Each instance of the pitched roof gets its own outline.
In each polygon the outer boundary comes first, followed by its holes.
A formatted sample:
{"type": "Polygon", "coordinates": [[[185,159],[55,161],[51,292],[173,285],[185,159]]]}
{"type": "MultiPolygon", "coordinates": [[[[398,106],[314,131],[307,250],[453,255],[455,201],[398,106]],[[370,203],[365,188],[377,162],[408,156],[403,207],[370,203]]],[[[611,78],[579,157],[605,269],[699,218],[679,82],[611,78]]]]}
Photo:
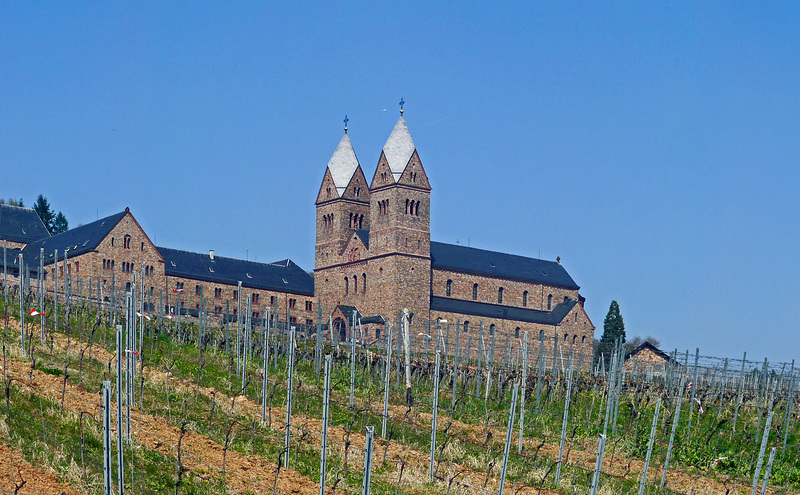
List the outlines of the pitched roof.
{"type": "Polygon", "coordinates": [[[432,267],[442,269],[508,279],[552,285],[576,290],[580,288],[559,263],[521,256],[437,242],[431,242],[431,249],[432,267]]]}
{"type": "Polygon", "coordinates": [[[648,341],[645,341],[636,348],[630,352],[625,356],[625,360],[627,360],[639,353],[645,350],[649,350],[657,355],[663,359],[669,362],[673,360],[671,356],[665,352],[659,349],[648,341]]]}
{"type": "Polygon", "coordinates": [[[34,209],[22,207],[0,204],[0,239],[27,244],[43,238],[49,237],[51,235],[34,209]]]}
{"type": "Polygon", "coordinates": [[[359,166],[359,163],[348,135],[345,133],[333,154],[328,164],[332,179],[339,195],[343,194],[353,175],[359,166]]]}
{"type": "Polygon", "coordinates": [[[488,318],[495,318],[542,324],[555,325],[559,324],[579,301],[571,300],[557,304],[551,311],[545,311],[499,305],[458,299],[454,299],[438,296],[431,296],[431,310],[457,313],[488,318]]]}
{"type": "Polygon", "coordinates": [[[156,247],[165,261],[165,275],[187,278],[215,283],[236,285],[240,280],[244,287],[314,296],[314,278],[289,259],[269,263],[265,263],[215,256],[212,261],[210,254],[195,253],[163,247],[156,247]]]}
{"type": "Polygon", "coordinates": [[[40,248],[44,248],[45,254],[43,265],[49,265],[55,261],[53,255],[55,250],[58,250],[59,258],[63,258],[65,251],[69,257],[81,255],[94,250],[99,244],[111,231],[124,216],[129,213],[128,208],[126,210],[78,227],[69,230],[65,232],[30,243],[24,248],[23,253],[26,259],[36,260],[38,266],[40,248]]]}
{"type": "Polygon", "coordinates": [[[415,150],[415,146],[412,139],[404,119],[401,115],[383,148],[383,152],[396,182],[399,179],[406,167],[415,150]]]}
{"type": "MultiPolygon", "coordinates": [[[[15,277],[19,277],[19,255],[23,250],[20,248],[6,248],[5,261],[6,270],[8,274],[15,277]]],[[[22,259],[25,264],[31,271],[34,276],[39,272],[39,260],[34,263],[23,256],[22,259]]],[[[4,262],[2,249],[0,249],[0,278],[2,275],[4,262]]]]}
{"type": "Polygon", "coordinates": [[[356,234],[363,243],[368,250],[369,247],[369,230],[361,229],[355,229],[356,234]]]}

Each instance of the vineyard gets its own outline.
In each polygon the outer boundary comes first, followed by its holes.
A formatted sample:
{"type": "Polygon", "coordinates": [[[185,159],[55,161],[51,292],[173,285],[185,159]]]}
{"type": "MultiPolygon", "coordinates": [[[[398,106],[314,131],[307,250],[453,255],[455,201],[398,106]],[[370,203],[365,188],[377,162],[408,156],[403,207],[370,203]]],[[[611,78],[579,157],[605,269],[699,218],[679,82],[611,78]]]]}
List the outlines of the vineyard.
{"type": "Polygon", "coordinates": [[[116,304],[68,295],[56,298],[10,287],[2,300],[2,400],[0,404],[0,493],[197,493],[307,494],[328,493],[422,494],[493,493],[661,494],[792,493],[800,492],[800,461],[798,437],[797,374],[793,363],[709,358],[696,353],[675,354],[663,373],[625,368],[622,345],[609,357],[591,365],[589,356],[529,351],[528,335],[501,342],[481,333],[479,343],[454,343],[446,331],[412,336],[402,324],[387,327],[387,336],[371,343],[354,337],[338,343],[320,332],[300,331],[274,312],[258,324],[248,319],[211,325],[206,317],[177,319],[143,311],[134,290],[117,298],[116,304]]]}

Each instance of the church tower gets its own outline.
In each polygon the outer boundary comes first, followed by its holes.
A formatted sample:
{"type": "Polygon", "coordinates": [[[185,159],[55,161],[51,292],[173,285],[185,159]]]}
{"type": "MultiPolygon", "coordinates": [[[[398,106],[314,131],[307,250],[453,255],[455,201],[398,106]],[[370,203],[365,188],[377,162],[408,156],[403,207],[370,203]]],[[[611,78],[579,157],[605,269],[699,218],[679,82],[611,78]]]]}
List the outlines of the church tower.
{"type": "Polygon", "coordinates": [[[426,319],[430,308],[431,263],[430,252],[430,199],[431,187],[404,118],[401,105],[401,115],[384,146],[370,188],[370,256],[380,260],[379,277],[381,283],[395,290],[388,291],[384,304],[389,315],[404,307],[426,319]]]}
{"type": "Polygon", "coordinates": [[[316,235],[315,266],[318,270],[338,263],[346,243],[357,229],[370,230],[370,194],[366,179],[354,151],[345,126],[345,133],[328,163],[316,202],[316,235]]]}

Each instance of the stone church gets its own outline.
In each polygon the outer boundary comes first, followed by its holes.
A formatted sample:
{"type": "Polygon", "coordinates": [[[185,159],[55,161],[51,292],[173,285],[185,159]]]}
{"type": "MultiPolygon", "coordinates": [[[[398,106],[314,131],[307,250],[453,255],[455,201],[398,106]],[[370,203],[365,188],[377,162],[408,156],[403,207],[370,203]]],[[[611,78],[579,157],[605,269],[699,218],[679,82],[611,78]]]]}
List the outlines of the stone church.
{"type": "Polygon", "coordinates": [[[314,290],[323,307],[335,307],[333,320],[337,332],[344,337],[353,314],[370,324],[365,340],[379,338],[390,322],[397,328],[400,310],[407,309],[412,313],[412,335],[434,333],[446,326],[450,342],[458,331],[463,343],[471,336],[477,338],[521,339],[526,331],[532,346],[543,338],[550,349],[560,349],[565,357],[569,352],[591,357],[594,327],[584,309],[584,299],[579,293],[579,287],[558,260],[550,261],[431,241],[430,219],[432,187],[401,110],[401,115],[382,149],[372,178],[368,181],[346,131],[327,165],[316,200],[316,234],[314,290]]]}

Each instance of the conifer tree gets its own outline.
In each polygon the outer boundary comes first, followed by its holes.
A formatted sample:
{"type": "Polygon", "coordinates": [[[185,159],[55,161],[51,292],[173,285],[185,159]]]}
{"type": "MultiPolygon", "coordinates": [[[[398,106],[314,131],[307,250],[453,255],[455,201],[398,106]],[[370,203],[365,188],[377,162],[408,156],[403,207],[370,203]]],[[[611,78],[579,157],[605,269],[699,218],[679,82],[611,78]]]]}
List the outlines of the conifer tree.
{"type": "Polygon", "coordinates": [[[603,327],[604,330],[597,351],[598,356],[602,353],[605,359],[608,361],[611,353],[613,352],[615,341],[621,338],[621,342],[625,344],[625,333],[624,324],[617,301],[612,300],[609,310],[604,320],[603,327]]]}
{"type": "Polygon", "coordinates": [[[55,216],[50,207],[48,200],[41,194],[39,194],[33,207],[44,225],[51,234],[52,234],[53,221],[55,216]]]}

